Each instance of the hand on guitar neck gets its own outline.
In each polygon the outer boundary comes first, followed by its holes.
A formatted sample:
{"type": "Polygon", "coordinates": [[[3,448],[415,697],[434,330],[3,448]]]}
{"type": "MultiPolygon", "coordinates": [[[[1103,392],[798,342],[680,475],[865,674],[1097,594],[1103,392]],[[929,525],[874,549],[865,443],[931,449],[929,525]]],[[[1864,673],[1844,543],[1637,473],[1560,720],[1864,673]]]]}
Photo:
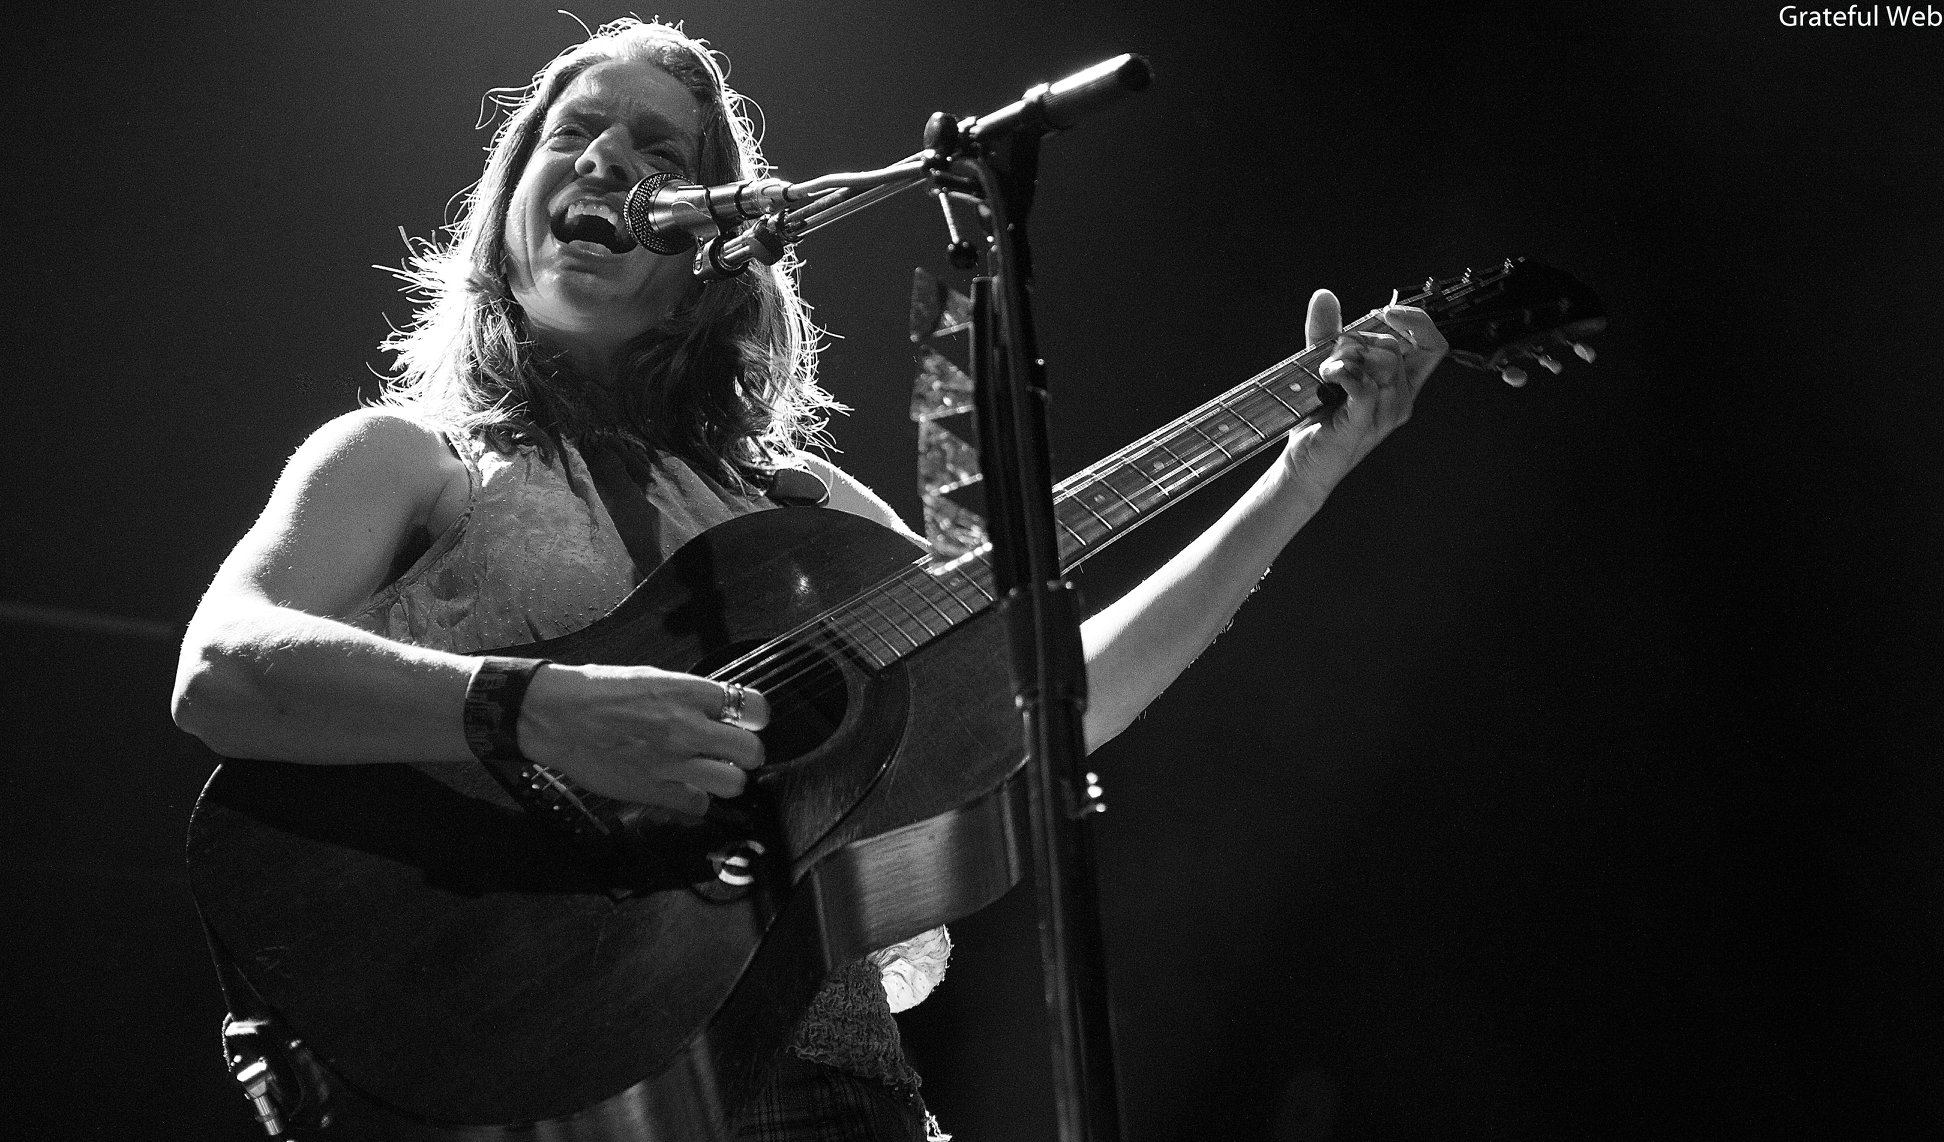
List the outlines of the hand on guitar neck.
{"type": "Polygon", "coordinates": [[[1431,317],[1420,308],[1392,303],[1344,332],[1340,303],[1330,290],[1317,290],[1310,300],[1306,320],[1306,344],[1312,349],[1334,343],[1336,348],[1317,371],[1322,380],[1340,387],[1346,399],[1326,416],[1293,431],[1280,462],[1300,481],[1327,491],[1392,431],[1409,419],[1416,397],[1449,348],[1431,317]]]}

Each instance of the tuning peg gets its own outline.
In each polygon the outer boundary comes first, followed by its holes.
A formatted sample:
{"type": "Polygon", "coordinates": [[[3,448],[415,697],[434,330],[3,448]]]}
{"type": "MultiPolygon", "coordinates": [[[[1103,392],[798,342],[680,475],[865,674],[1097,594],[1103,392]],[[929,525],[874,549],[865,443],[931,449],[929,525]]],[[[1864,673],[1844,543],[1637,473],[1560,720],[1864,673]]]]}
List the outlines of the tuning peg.
{"type": "Polygon", "coordinates": [[[1535,350],[1532,354],[1533,359],[1544,368],[1555,375],[1563,374],[1564,366],[1560,362],[1543,352],[1535,350]]]}
{"type": "Polygon", "coordinates": [[[1522,387],[1527,383],[1528,375],[1521,367],[1508,364],[1498,367],[1502,378],[1508,385],[1515,387],[1522,387]]]}
{"type": "Polygon", "coordinates": [[[1594,362],[1596,358],[1595,350],[1588,344],[1568,336],[1563,332],[1556,332],[1553,337],[1554,342],[1569,349],[1581,360],[1590,364],[1594,362]]]}

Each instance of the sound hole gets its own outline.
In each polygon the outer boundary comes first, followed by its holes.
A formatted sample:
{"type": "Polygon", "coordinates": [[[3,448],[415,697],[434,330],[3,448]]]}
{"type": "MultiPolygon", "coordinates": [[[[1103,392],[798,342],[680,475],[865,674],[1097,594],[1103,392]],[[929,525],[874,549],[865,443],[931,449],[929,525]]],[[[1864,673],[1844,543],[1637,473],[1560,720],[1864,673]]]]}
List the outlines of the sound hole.
{"type": "MultiPolygon", "coordinates": [[[[828,740],[840,726],[850,705],[846,675],[837,658],[828,649],[811,643],[792,643],[764,654],[767,661],[735,670],[731,676],[760,691],[770,702],[771,718],[768,727],[758,733],[765,747],[766,763],[774,766],[804,756],[828,740]]],[[[726,648],[693,667],[693,673],[706,675],[739,659],[759,644],[747,643],[726,648]]]]}

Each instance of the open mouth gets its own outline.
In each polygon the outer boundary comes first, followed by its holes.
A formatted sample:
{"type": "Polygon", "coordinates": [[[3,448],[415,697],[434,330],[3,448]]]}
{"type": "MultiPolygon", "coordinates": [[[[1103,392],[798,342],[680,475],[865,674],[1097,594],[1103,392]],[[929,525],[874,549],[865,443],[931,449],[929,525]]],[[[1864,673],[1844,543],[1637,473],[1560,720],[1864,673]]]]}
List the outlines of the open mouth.
{"type": "Polygon", "coordinates": [[[635,249],[638,244],[626,230],[620,228],[604,206],[599,204],[573,204],[554,215],[551,220],[551,232],[556,239],[564,244],[582,241],[598,244],[617,254],[625,254],[635,249]]]}

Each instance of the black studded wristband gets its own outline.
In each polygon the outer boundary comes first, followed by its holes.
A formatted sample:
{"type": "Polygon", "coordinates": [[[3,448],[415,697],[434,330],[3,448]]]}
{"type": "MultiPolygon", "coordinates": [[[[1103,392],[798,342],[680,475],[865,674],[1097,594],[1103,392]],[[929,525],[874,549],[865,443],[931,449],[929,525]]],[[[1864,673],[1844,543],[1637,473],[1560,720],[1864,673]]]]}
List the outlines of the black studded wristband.
{"type": "Polygon", "coordinates": [[[534,675],[550,660],[497,657],[484,657],[469,684],[463,706],[463,727],[468,746],[480,763],[521,808],[548,824],[587,838],[605,835],[613,831],[616,824],[602,813],[598,798],[587,797],[559,772],[526,758],[519,748],[517,729],[522,701],[534,675]]]}
{"type": "Polygon", "coordinates": [[[466,689],[463,708],[463,730],[468,747],[481,762],[521,763],[527,760],[519,749],[517,729],[522,702],[533,677],[549,660],[495,657],[484,657],[466,689]]]}

